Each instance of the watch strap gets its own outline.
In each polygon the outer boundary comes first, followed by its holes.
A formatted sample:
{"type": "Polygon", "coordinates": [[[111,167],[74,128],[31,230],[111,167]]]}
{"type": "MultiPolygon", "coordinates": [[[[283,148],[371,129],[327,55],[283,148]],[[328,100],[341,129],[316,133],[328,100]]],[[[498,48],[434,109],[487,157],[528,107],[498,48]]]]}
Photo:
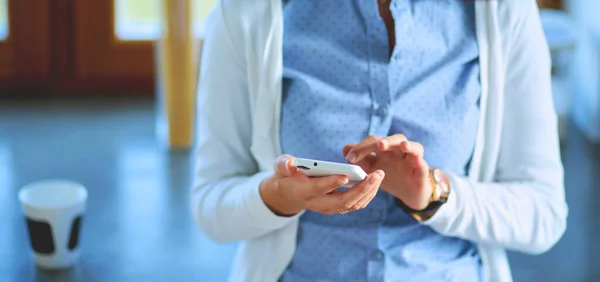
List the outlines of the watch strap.
{"type": "Polygon", "coordinates": [[[398,198],[395,199],[398,206],[402,208],[406,213],[410,215],[415,219],[420,222],[426,221],[432,217],[442,205],[446,203],[450,192],[450,185],[449,181],[444,173],[440,170],[436,168],[430,168],[429,179],[433,187],[429,205],[425,209],[421,210],[415,210],[409,207],[405,204],[398,198]]]}

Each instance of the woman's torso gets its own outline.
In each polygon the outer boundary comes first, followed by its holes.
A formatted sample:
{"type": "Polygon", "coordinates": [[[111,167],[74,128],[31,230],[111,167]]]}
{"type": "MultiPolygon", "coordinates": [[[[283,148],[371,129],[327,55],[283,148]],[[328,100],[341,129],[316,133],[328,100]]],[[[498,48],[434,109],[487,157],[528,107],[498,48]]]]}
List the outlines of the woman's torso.
{"type": "MultiPolygon", "coordinates": [[[[472,3],[450,0],[401,0],[392,2],[391,10],[395,20],[396,45],[390,59],[386,29],[378,14],[376,1],[347,1],[291,0],[284,8],[284,72],[281,138],[283,152],[302,157],[340,162],[344,161],[341,150],[344,145],[358,142],[368,135],[384,136],[401,133],[425,146],[425,160],[431,165],[464,175],[473,150],[479,114],[478,100],[480,95],[478,53],[475,34],[472,3]]],[[[441,236],[426,226],[419,224],[394,205],[393,197],[380,191],[367,209],[344,215],[329,216],[308,212],[301,218],[298,234],[298,244],[294,259],[282,277],[282,281],[377,281],[407,279],[414,281],[431,281],[437,278],[454,278],[458,281],[477,281],[481,265],[474,244],[463,240],[441,236]]]]}

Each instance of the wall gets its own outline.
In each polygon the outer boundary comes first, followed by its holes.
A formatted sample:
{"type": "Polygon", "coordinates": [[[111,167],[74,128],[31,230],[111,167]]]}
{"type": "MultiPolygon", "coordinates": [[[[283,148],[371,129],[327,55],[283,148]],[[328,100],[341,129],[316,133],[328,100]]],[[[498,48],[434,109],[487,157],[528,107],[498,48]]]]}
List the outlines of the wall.
{"type": "Polygon", "coordinates": [[[566,9],[573,17],[577,24],[578,35],[571,72],[571,85],[573,100],[573,107],[572,111],[575,122],[590,140],[600,142],[600,17],[598,17],[598,11],[600,11],[600,1],[578,0],[571,0],[565,3],[566,9]]]}

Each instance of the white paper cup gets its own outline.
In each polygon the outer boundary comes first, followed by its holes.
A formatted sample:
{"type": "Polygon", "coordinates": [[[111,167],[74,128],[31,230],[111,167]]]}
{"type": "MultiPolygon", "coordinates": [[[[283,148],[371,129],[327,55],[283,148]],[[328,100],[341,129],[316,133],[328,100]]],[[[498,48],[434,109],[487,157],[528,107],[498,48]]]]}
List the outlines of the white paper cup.
{"type": "Polygon", "coordinates": [[[79,236],[82,218],[85,210],[87,198],[87,191],[83,185],[68,180],[46,180],[29,184],[21,189],[18,196],[23,208],[26,219],[31,245],[36,264],[44,268],[55,269],[71,267],[79,258],[79,236]]]}

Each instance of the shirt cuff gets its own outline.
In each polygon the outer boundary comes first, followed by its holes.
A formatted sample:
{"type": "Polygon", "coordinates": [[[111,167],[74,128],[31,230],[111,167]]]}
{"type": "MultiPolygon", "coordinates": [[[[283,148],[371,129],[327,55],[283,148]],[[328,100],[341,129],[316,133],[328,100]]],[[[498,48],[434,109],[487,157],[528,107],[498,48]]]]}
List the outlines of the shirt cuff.
{"type": "Polygon", "coordinates": [[[298,219],[303,213],[303,211],[293,216],[288,217],[276,215],[273,211],[270,210],[263,200],[260,194],[260,185],[262,181],[272,176],[273,172],[259,172],[253,176],[248,180],[247,185],[248,189],[245,197],[244,198],[244,205],[245,209],[258,224],[264,228],[273,230],[281,228],[289,223],[298,219]]]}
{"type": "Polygon", "coordinates": [[[465,189],[469,184],[467,180],[450,173],[445,172],[448,177],[450,184],[450,194],[446,203],[441,206],[437,211],[429,220],[423,222],[421,223],[430,226],[435,230],[442,234],[448,227],[452,225],[458,214],[462,210],[462,206],[460,198],[465,189]]]}

